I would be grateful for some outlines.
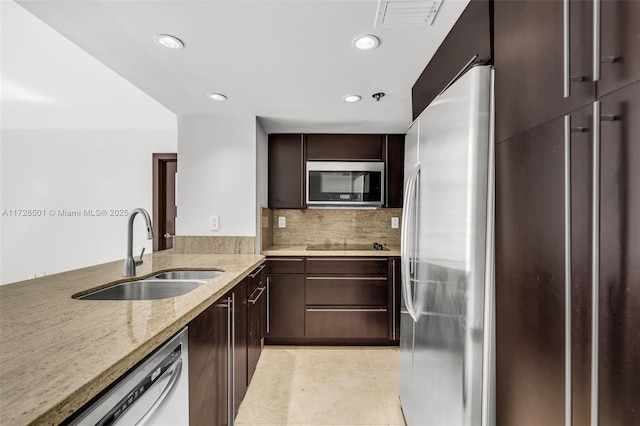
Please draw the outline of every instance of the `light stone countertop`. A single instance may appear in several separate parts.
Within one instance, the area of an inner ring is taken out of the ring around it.
[[[118,261],[13,284],[0,286],[0,424],[4,426],[17,425],[57,425],[187,324],[263,262],[264,256],[253,254],[175,254],[165,251],[144,256],[144,264],[138,267],[135,279],[144,278],[160,271],[175,269],[219,269],[225,272],[185,295],[167,299],[144,301],[97,301],[72,299],[72,295],[119,281],[129,281],[122,276],[123,261]]]
[[[262,251],[262,254],[266,256],[305,256],[309,257],[316,256],[355,256],[370,257],[374,256],[379,257],[395,257],[400,256],[400,247],[396,246],[387,246],[388,250],[309,250],[306,245],[273,245]]]

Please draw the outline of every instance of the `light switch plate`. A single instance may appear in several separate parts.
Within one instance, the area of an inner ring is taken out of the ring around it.
[[[278,227],[281,228],[286,228],[286,217],[281,217],[283,216],[279,217],[278,218]]]
[[[392,217],[391,220],[391,228],[395,229],[399,228],[399,218],[397,217]]]
[[[217,215],[211,215],[209,218],[209,227],[211,231],[218,231],[219,229],[219,216]]]

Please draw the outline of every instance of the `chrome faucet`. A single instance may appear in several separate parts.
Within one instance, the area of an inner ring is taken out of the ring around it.
[[[139,213],[143,215],[147,227],[148,239],[153,239],[153,229],[150,217],[147,211],[141,208],[137,208],[132,211],[129,216],[127,240],[127,256],[124,262],[124,271],[123,276],[128,277],[136,275],[136,267],[143,263],[142,257],[146,248],[143,248],[139,259],[135,260],[133,257],[133,225],[135,216]]]

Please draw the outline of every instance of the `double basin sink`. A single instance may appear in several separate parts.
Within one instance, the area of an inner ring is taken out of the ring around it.
[[[118,283],[96,291],[75,297],[74,298],[80,300],[152,300],[169,298],[184,295],[223,273],[222,271],[210,270],[178,270],[174,271],[163,272],[144,279]]]

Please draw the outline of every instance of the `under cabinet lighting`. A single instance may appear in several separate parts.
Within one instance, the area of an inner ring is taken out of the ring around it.
[[[184,48],[184,43],[179,39],[173,36],[166,34],[159,34],[154,37],[154,40],[161,46],[170,49],[180,49]]]

